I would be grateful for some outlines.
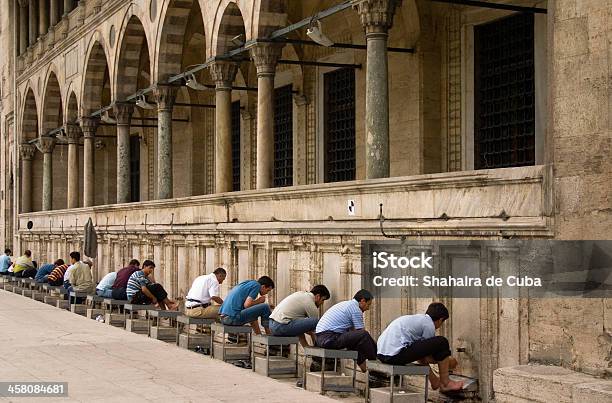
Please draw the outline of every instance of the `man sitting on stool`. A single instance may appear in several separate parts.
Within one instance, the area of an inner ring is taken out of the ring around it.
[[[197,318],[217,319],[219,314],[219,309],[224,300],[219,297],[220,291],[220,286],[225,280],[227,274],[224,268],[217,268],[213,273],[197,277],[194,281],[187,295],[185,307],[185,314],[190,317]],[[219,305],[213,305],[212,302],[214,302]]]
[[[178,306],[177,303],[169,299],[167,293],[161,285],[150,281],[155,265],[151,260],[145,260],[142,265],[143,269],[133,273],[128,280],[126,294],[131,304],[144,305],[150,304],[154,305],[158,305],[161,310],[176,310]]]
[[[378,358],[381,362],[392,365],[404,365],[417,361],[422,364],[429,364],[438,363],[440,378],[431,372],[428,377],[433,390],[440,388],[441,392],[459,391],[463,386],[463,382],[457,382],[449,379],[449,370],[457,366],[457,361],[452,357],[448,340],[442,336],[436,336],[435,332],[449,317],[449,313],[446,307],[441,303],[431,303],[425,314],[407,315],[398,318],[391,322],[378,339]]]
[[[269,305],[265,303],[267,295],[275,286],[273,280],[267,276],[262,276],[257,281],[253,280],[246,280],[236,285],[229,293],[226,299],[220,308],[221,322],[226,325],[231,326],[241,326],[249,323],[253,329],[255,334],[261,334],[258,319],[261,318],[261,324],[265,329],[266,333],[270,335],[269,323],[269,319],[271,311]]]
[[[307,332],[315,343],[315,331],[319,318],[319,308],[323,305],[324,301],[330,298],[330,291],[323,285],[316,285],[310,292],[302,291],[295,292],[284,299],[275,308],[270,316],[270,328],[273,336],[286,337],[298,337],[302,346],[305,347],[309,346],[305,336]]]
[[[363,313],[369,309],[373,298],[372,294],[368,290],[362,289],[355,294],[353,299],[341,302],[333,306],[326,311],[319,321],[316,328],[316,343],[319,347],[337,350],[344,349],[358,351],[358,356],[357,363],[362,371],[366,371],[366,360],[372,360],[376,359],[376,343],[365,329],[363,317]]]

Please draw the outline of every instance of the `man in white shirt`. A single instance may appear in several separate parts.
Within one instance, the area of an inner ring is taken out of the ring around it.
[[[96,294],[104,298],[112,298],[112,286],[115,281],[117,276],[117,272],[111,272],[106,274],[98,284],[96,288]]]
[[[217,319],[219,314],[220,305],[224,302],[219,296],[220,292],[220,286],[226,278],[226,271],[222,268],[217,268],[214,272],[208,275],[203,275],[196,278],[193,283],[187,295],[185,309],[185,314],[190,317],[201,318]],[[212,304],[214,301],[217,305]]]
[[[409,315],[402,316],[391,322],[378,339],[377,348],[378,352],[377,357],[381,362],[393,365],[404,365],[416,361],[425,364],[438,363],[440,378],[430,371],[429,380],[434,390],[440,388],[441,392],[459,391],[464,383],[450,380],[448,371],[457,365],[457,361],[452,357],[448,340],[442,336],[436,336],[436,329],[440,328],[445,320],[449,319],[449,313],[447,309],[442,303],[437,302],[429,305],[425,314]]]
[[[273,335],[283,337],[298,337],[303,347],[309,346],[304,334],[309,334],[313,341],[313,346],[315,339],[315,331],[319,318],[319,308],[323,305],[324,301],[330,298],[330,291],[323,285],[316,285],[310,292],[302,291],[295,292],[284,299],[279,304],[273,311],[270,316],[269,326]]]

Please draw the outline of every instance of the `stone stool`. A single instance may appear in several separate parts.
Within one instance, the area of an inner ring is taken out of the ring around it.
[[[307,381],[307,357],[318,357],[322,359],[321,375],[320,384],[320,389],[319,393],[324,395],[325,391],[348,392],[355,392],[356,390],[355,386],[357,362],[358,355],[357,351],[324,349],[319,347],[306,347],[304,350],[303,388],[306,389]],[[341,385],[325,385],[325,359],[334,359],[334,372],[337,372],[337,361],[343,359],[348,359],[354,361],[353,369],[352,384],[351,386]]]
[[[215,345],[214,338],[215,333],[221,333],[222,337],[221,348],[221,357],[222,361],[231,360],[250,359],[251,355],[250,351],[251,347],[251,338],[252,326],[232,326],[219,323],[215,323],[210,326],[211,330],[210,348],[211,350],[211,358],[217,358],[214,349]],[[246,334],[248,339],[247,350],[246,352],[242,351],[243,347],[238,346],[232,347],[228,347],[225,338],[225,334]],[[229,354],[225,351],[229,349],[234,350],[233,354]]]
[[[125,318],[121,311],[128,302],[127,300],[116,300],[111,298],[107,298],[103,300],[103,304],[105,312],[105,323],[118,327],[125,327]],[[114,312],[115,307],[117,311]]]
[[[77,314],[82,315],[84,316],[86,312],[87,308],[85,304],[77,304],[77,298],[85,298],[89,295],[85,292],[72,291],[70,292],[69,293],[69,299],[70,311]]]
[[[158,309],[155,305],[148,304],[144,305],[128,303],[124,305],[124,311],[125,329],[130,332],[141,334],[149,334],[149,324],[148,311]],[[134,312],[145,311],[144,317],[134,317]]]
[[[367,365],[366,378],[365,401],[367,403],[370,401],[369,372],[372,371],[376,371],[388,375],[390,378],[389,402],[394,403],[394,381],[396,376],[400,376],[400,382],[399,387],[402,388],[403,379],[402,377],[406,375],[419,376],[425,376],[424,402],[426,403],[428,398],[428,374],[430,373],[430,369],[429,365],[419,365],[415,364],[401,365],[395,365],[385,364],[376,360],[367,360],[366,365]]]
[[[148,333],[149,337],[167,342],[176,340],[176,335],[175,331],[177,318],[181,313],[177,311],[159,310],[148,310],[149,322],[149,328]],[[169,319],[170,323],[170,326],[161,326],[161,319]]]
[[[86,317],[90,319],[96,319],[96,317],[100,315],[103,317],[105,313],[103,304],[104,298],[97,295],[88,295],[86,298]]]
[[[184,315],[179,315],[176,319],[176,342],[179,347],[190,349],[194,349],[198,345],[211,345],[210,335],[204,335],[204,327],[210,328],[210,325],[214,323],[215,319],[203,318],[195,318]],[[189,330],[191,325],[196,325],[196,332],[199,328],[202,334],[194,335],[190,334]],[[187,332],[183,332],[186,325],[187,327]]]
[[[281,337],[262,334],[260,335],[252,335],[251,340],[252,370],[256,372],[256,366],[257,358],[264,358],[255,356],[255,344],[264,345],[266,350],[265,363],[265,371],[264,375],[268,376],[277,375],[285,375],[290,374],[298,376],[298,357],[297,350],[299,341],[299,337]],[[296,349],[295,361],[282,357],[282,349],[284,345],[295,345]],[[272,357],[274,368],[271,368],[270,346],[280,346],[280,356]]]

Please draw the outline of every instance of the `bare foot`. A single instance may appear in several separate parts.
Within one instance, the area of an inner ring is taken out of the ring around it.
[[[433,390],[437,390],[440,386],[440,381],[438,377],[432,373],[431,372],[428,376],[429,382],[430,380],[431,387]]]
[[[173,311],[178,309],[178,304],[174,302],[170,302],[172,303],[168,303],[167,306],[168,310],[173,310]]]
[[[440,392],[444,393],[451,392],[456,392],[462,389],[463,385],[463,382],[459,381],[455,381],[449,380],[448,384],[446,385],[441,385],[440,388]]]

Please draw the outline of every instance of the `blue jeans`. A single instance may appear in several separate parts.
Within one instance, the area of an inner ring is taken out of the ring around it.
[[[106,298],[112,298],[112,289],[103,289],[105,290],[96,289],[96,294],[101,297]]]
[[[291,321],[287,324],[282,324],[271,319],[270,322],[270,327],[273,336],[288,337],[295,337],[300,336],[306,333],[315,331],[318,320],[317,318],[305,318],[301,319],[295,319]]]
[[[221,322],[226,325],[233,326],[241,326],[249,323],[261,318],[261,325],[267,328],[269,325],[269,317],[271,313],[270,308],[268,304],[258,304],[245,309],[244,309],[236,316],[230,317],[228,316],[222,317]]]

